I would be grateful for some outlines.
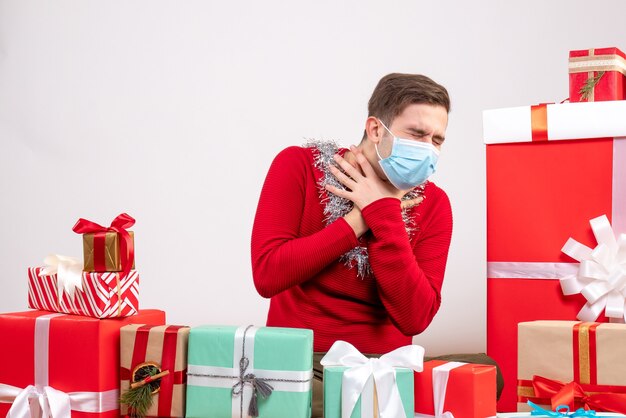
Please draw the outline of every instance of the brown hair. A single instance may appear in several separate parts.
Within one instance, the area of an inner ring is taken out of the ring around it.
[[[403,112],[408,105],[415,104],[425,104],[438,105],[444,107],[448,113],[450,110],[450,99],[447,90],[442,86],[424,75],[412,74],[393,73],[385,76],[379,81],[373,92],[368,104],[368,116],[376,116],[389,126],[394,118]]]

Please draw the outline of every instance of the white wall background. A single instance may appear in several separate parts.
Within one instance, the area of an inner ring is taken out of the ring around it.
[[[310,1],[0,0],[0,312],[27,309],[27,266],[38,265],[49,252],[81,256],[81,238],[70,230],[80,216],[105,224],[123,210],[136,217],[137,265],[142,276],[141,306],[163,308],[172,323],[264,324],[268,303],[256,294],[251,279],[249,240],[257,199],[268,167],[276,152],[310,137],[340,140],[343,145],[359,142],[364,124],[367,100],[379,78],[389,72],[425,73],[449,88],[453,105],[447,137],[436,180],[452,198],[455,226],[440,312],[429,329],[415,339],[431,354],[485,350],[485,163],[480,114],[483,109],[562,100],[568,96],[567,55],[570,49],[626,45],[626,1],[593,2],[576,0],[474,1]]]

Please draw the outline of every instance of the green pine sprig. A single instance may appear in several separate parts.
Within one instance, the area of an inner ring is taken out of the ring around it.
[[[128,405],[129,415],[132,417],[143,418],[151,406],[153,398],[152,395],[152,390],[149,384],[134,389],[130,389],[123,394],[120,399],[120,403]]]
[[[147,412],[150,408],[153,402],[153,398],[152,393],[155,388],[154,384],[158,382],[150,382],[150,383],[130,389],[121,395],[120,399],[120,403],[128,406],[130,416],[134,418],[144,418]],[[153,376],[159,373],[159,369],[153,366],[146,367],[142,367],[135,376],[135,381],[142,380],[149,376]]]
[[[595,87],[605,73],[604,71],[600,71],[595,77],[587,79],[584,85],[580,88],[579,93],[581,97],[581,101],[588,100]]]

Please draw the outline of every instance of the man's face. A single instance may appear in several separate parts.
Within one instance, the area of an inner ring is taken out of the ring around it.
[[[444,142],[448,119],[448,115],[444,106],[425,104],[411,104],[405,108],[401,114],[394,118],[388,128],[397,137],[422,142],[430,143],[440,150]],[[368,138],[377,145],[379,154],[383,158],[387,158],[391,153],[393,142],[393,137],[378,120],[380,127],[374,132],[379,135],[372,135]],[[377,161],[378,157],[374,154],[375,161],[370,161],[379,177],[386,180],[386,177]]]

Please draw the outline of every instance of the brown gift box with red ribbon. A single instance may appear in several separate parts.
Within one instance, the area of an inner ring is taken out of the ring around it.
[[[152,404],[145,415],[155,417],[185,417],[185,399],[188,337],[190,328],[186,326],[165,325],[161,326],[133,324],[121,328],[120,356],[120,387],[122,395],[130,389],[132,383],[140,382],[144,376],[155,373],[163,375],[157,380],[148,379],[145,383],[152,383]],[[127,405],[121,404],[121,414],[125,415],[129,413]],[[154,372],[149,373],[150,367]]]
[[[518,328],[518,411],[530,411],[529,406],[525,403],[529,400],[547,409],[554,410],[560,405],[568,405],[571,410],[582,408],[605,412],[626,413],[626,357],[623,352],[626,345],[626,324],[567,321],[534,321],[519,323]]]
[[[626,99],[626,55],[616,47],[569,51],[569,74],[570,102],[622,100]]]
[[[73,228],[73,232],[83,234],[84,271],[91,272],[115,272],[120,271],[125,272],[121,275],[125,277],[131,269],[135,269],[134,256],[134,233],[126,230],[135,224],[135,219],[127,214],[123,213],[114,219],[109,227],[104,227],[91,221],[84,219],[79,219]]]
[[[121,253],[120,248],[120,234],[116,232],[96,232],[83,234],[84,271],[89,272],[118,272],[123,270]],[[128,231],[132,245],[134,245],[134,235],[132,231]],[[132,269],[135,268],[133,259]]]

